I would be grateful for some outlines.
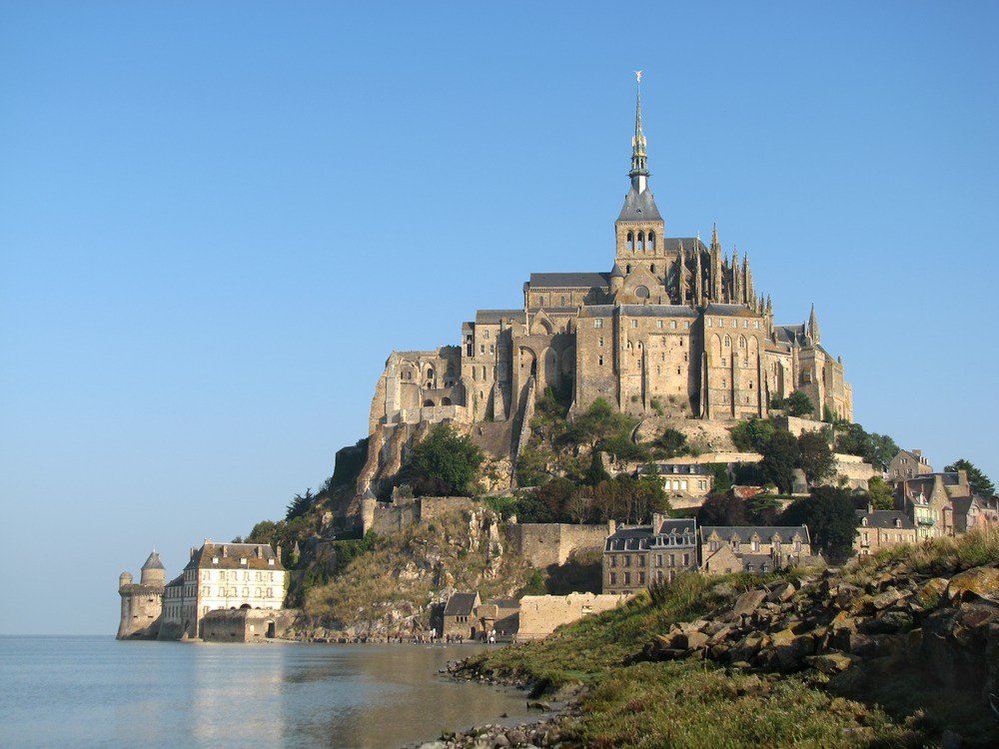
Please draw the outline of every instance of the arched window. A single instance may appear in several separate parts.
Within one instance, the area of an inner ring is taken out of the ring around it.
[[[645,237],[644,232],[640,231],[638,234],[638,250],[644,251],[645,247]]]
[[[626,266],[626,274],[630,274],[631,272],[631,266],[632,265],[628,264]]]
[[[627,235],[626,246],[629,251],[634,250],[634,236],[632,232],[628,232]]]
[[[656,273],[656,264],[652,263],[650,271],[654,274]]]
[[[650,250],[655,250],[655,235],[654,231],[650,231],[648,237],[648,246]]]
[[[423,404],[424,407],[432,407],[434,406],[434,402],[430,399],[426,399]]]
[[[730,337],[727,333],[724,338],[724,346],[727,348],[731,347],[731,339]]]
[[[745,336],[740,336],[739,341],[739,347],[742,348],[746,348],[746,340]]]

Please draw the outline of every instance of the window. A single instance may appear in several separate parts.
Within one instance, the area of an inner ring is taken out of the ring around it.
[[[645,573],[643,572],[639,572],[639,584],[645,585]]]
[[[658,567],[662,567],[663,565],[663,556],[662,554],[658,554],[656,560],[656,566]]]
[[[638,323],[637,319],[632,319],[631,322],[631,326],[633,329],[638,327]]]
[[[712,327],[712,320],[711,318],[707,318],[706,323],[707,323],[707,327]]]
[[[604,364],[604,358],[603,356],[599,356],[598,359],[598,364],[599,366],[603,366]]]
[[[663,320],[657,320],[657,328],[663,328],[664,323]]]
[[[630,572],[625,572],[624,575],[624,584],[626,585],[630,585],[631,583],[631,577]]]
[[[727,348],[731,347],[731,339],[730,337],[727,333],[724,338],[724,346]]]
[[[604,347],[604,339],[603,337],[599,337],[598,342],[598,347]]]
[[[671,320],[670,324],[670,328],[672,329],[676,329],[677,327],[677,321],[675,320]]]
[[[603,319],[599,318],[594,320],[594,328],[598,328],[598,329],[603,327]]]
[[[637,298],[641,299],[645,299],[649,298],[650,294],[648,287],[642,285],[637,287],[635,293]]]
[[[683,562],[684,566],[689,566],[690,562],[690,554],[688,553],[684,553],[683,558]]]
[[[616,573],[611,573],[610,572],[609,581],[611,585],[615,585],[617,582],[617,578]]]
[[[617,557],[616,555],[612,555],[610,559],[611,563],[611,567],[617,567]]]
[[[481,355],[485,353],[485,346],[484,344],[480,344],[479,350]]]
[[[624,564],[627,568],[631,566],[631,556],[629,555],[625,555],[624,558]]]

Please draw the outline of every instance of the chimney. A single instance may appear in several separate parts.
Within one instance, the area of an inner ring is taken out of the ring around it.
[[[281,560],[281,546],[279,543],[276,547],[276,549],[275,553],[278,561],[280,562]]]
[[[223,557],[227,557],[227,547],[226,545],[222,545],[222,555]]]
[[[190,559],[194,559],[197,550],[196,547],[190,547]]]
[[[607,523],[608,535],[613,535],[616,531],[616,521],[613,519],[609,519]]]

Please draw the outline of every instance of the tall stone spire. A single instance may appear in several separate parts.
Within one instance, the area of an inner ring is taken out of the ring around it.
[[[731,283],[730,302],[734,304],[738,304],[742,302],[743,296],[742,297],[741,271],[737,249],[734,246],[731,264]]]
[[[710,295],[713,301],[718,302],[722,302],[722,292],[723,288],[722,269],[721,246],[718,237],[717,228],[716,224],[713,224],[711,245],[710,248],[710,260],[711,264],[710,273],[710,280],[711,284]]]
[[[646,190],[649,173],[647,166],[646,140],[642,128],[641,93],[640,85],[643,71],[636,71],[637,84],[636,91],[636,108],[635,131],[632,141],[633,150],[629,175],[634,189],[640,194]]]
[[[677,264],[677,279],[679,303],[685,306],[688,302],[688,279],[689,273],[687,269],[685,260],[686,256],[685,248],[681,239],[679,246]]]
[[[806,332],[811,339],[813,344],[818,344],[821,340],[821,336],[814,304],[813,302],[811,309]]]
[[[702,253],[700,248],[701,244],[699,241],[695,243],[695,287],[694,291],[696,307],[702,307],[704,303],[703,276],[701,257]]]
[[[745,302],[752,305],[755,309],[756,305],[756,298],[754,292],[752,276],[748,252],[744,257],[743,262],[743,283]]]

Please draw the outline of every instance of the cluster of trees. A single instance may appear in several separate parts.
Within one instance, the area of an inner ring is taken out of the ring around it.
[[[952,472],[963,470],[967,472],[969,484],[973,493],[981,497],[990,497],[994,496],[996,492],[994,484],[984,472],[968,460],[962,458],[946,466],[944,470],[947,472]]]
[[[890,436],[866,432],[860,424],[852,423],[838,424],[835,431],[835,452],[859,456],[879,470],[886,470],[890,462],[899,453],[899,447]]]
[[[832,475],[834,467],[834,457],[826,434],[822,431],[806,431],[796,438],[788,431],[777,427],[772,421],[755,418],[739,423],[732,431],[733,442],[740,450],[758,452],[764,457],[761,466],[765,481],[772,483],[783,493],[789,493],[793,485],[793,470],[801,468],[810,484],[818,483]]]
[[[474,493],[480,467],[483,461],[482,451],[465,435],[460,434],[449,424],[437,424],[432,427],[426,437],[413,448],[399,474],[398,481],[409,485],[416,496],[467,496]]]
[[[811,401],[803,391],[795,390],[789,397],[783,399],[778,396],[774,396],[771,400],[770,407],[777,410],[782,410],[790,416],[799,417],[814,414],[814,407]]]

